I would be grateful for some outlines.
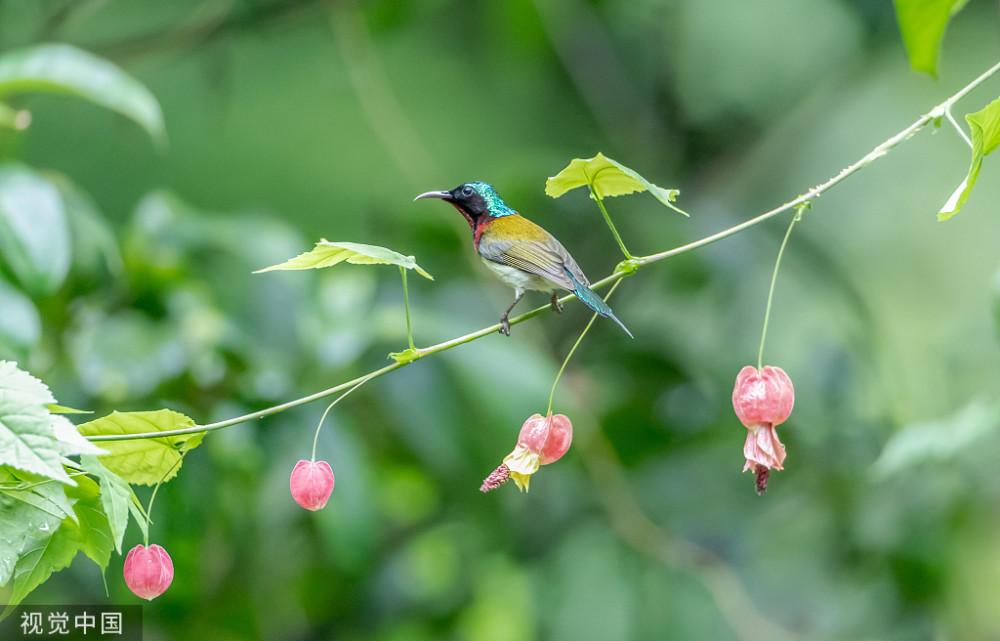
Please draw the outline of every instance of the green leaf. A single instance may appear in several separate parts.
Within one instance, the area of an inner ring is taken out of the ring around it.
[[[47,405],[56,402],[46,385],[29,374],[17,368],[15,363],[0,360],[0,465],[6,464],[18,469],[61,481],[70,485],[76,485],[63,468],[62,459],[66,448],[61,444],[53,421],[55,417],[47,410]]]
[[[60,192],[47,178],[27,167],[16,164],[0,164],[0,254],[18,279],[29,292],[41,295],[50,294],[58,290],[66,278],[71,260],[71,245],[64,205]]]
[[[108,453],[100,457],[100,462],[109,470],[123,479],[126,483],[151,485],[174,478],[180,466],[183,453],[199,445],[203,437],[203,433],[196,433],[153,438],[101,442]],[[155,411],[129,412],[114,412],[107,416],[79,425],[79,432],[85,436],[137,434],[194,427],[193,419],[174,411],[164,409]]]
[[[77,48],[63,44],[44,44],[7,53],[0,57],[0,97],[13,93],[40,92],[72,95],[120,113],[139,124],[157,144],[164,144],[166,139],[162,111],[155,97],[138,81],[113,64]]]
[[[77,518],[73,505],[76,501],[75,497],[67,496],[65,484],[4,466],[0,468],[0,509],[3,525],[0,529],[0,586],[7,584],[14,576],[19,560],[44,544],[67,522],[75,524]]]
[[[661,188],[650,182],[633,170],[612,159],[605,157],[601,152],[589,159],[573,159],[570,164],[555,176],[547,179],[545,193],[551,197],[556,198],[577,187],[590,186],[593,195],[600,199],[611,196],[616,196],[647,191],[665,205],[686,216],[689,214],[672,204],[680,190]]]
[[[131,486],[120,477],[106,468],[97,457],[84,455],[80,460],[82,469],[99,480],[101,505],[107,520],[116,552],[121,553],[123,539],[128,523],[130,510],[129,505],[134,495]],[[145,525],[145,518],[141,521]]]
[[[28,504],[60,520],[69,517],[73,518],[72,503],[67,497],[65,490],[65,485],[56,481],[14,469],[8,466],[2,466],[0,470],[0,491],[10,497]]]
[[[984,156],[988,155],[1000,145],[1000,98],[997,98],[983,109],[975,113],[965,115],[969,125],[972,143],[972,158],[970,168],[967,176],[938,213],[938,220],[944,221],[959,212],[966,201],[978,178]]]
[[[90,410],[82,410],[69,407],[53,403],[46,405],[49,411],[54,414],[91,414],[94,412]]]
[[[100,497],[100,491],[97,483],[88,477],[81,477],[77,487],[67,489],[67,495],[77,500],[74,506],[75,520],[63,520],[60,530],[65,530],[75,538],[81,550],[103,570],[107,567],[114,544],[113,537],[108,518],[104,512]]]
[[[951,17],[964,7],[968,0],[894,0],[896,11],[901,33],[912,68],[936,76],[941,44],[946,27]]]
[[[44,540],[35,542],[32,548],[18,558],[12,573],[14,582],[7,604],[8,608],[15,606],[23,600],[30,592],[43,583],[56,571],[64,568],[70,564],[80,547],[73,539],[72,535],[59,528],[53,527],[54,533]]]
[[[265,268],[254,272],[259,273],[275,270],[298,270],[328,267],[345,261],[354,264],[390,264],[413,270],[432,281],[433,277],[417,265],[413,256],[405,256],[384,247],[350,242],[334,242],[321,239],[314,249],[299,255],[283,263]]]
[[[83,437],[74,424],[64,417],[59,415],[50,415],[54,433],[58,441],[59,449],[63,456],[84,455],[101,455],[106,454],[107,450],[101,448]]]
[[[406,363],[412,362],[414,360],[419,356],[419,350],[415,348],[411,348],[400,352],[392,352],[387,355],[397,362]]]
[[[48,579],[52,573],[68,567],[81,547],[81,536],[75,523],[67,519],[56,529],[52,535],[34,547],[19,558],[14,569],[12,590],[8,602],[8,608],[18,604],[32,591]],[[72,524],[71,528],[66,526]]]

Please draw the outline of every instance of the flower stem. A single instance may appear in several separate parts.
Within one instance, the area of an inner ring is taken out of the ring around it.
[[[595,312],[584,329],[565,358],[555,378],[550,394],[546,416],[551,414],[553,400],[556,387],[566,366],[587,333],[595,321],[598,315]],[[610,289],[604,299],[606,302],[623,279],[619,278]]]
[[[311,457],[311,461],[315,462],[316,451],[319,433],[327,415],[332,408],[344,398],[374,377],[374,374],[362,378],[354,385],[330,403],[321,417],[315,433]]]
[[[973,148],[973,143],[962,128],[955,119],[950,108],[945,109],[945,113],[949,122],[953,125],[957,132],[970,148]]]
[[[404,298],[404,304],[406,320],[409,349],[415,351],[416,349],[413,341],[412,334],[408,297],[407,278],[406,270],[403,266],[399,267],[402,279]]]
[[[627,249],[621,237],[613,223],[607,210],[603,203],[603,201],[594,188],[593,183],[588,184],[592,196],[596,201],[601,211],[608,226],[626,258],[626,259],[631,260],[634,258]]]
[[[762,364],[763,354],[773,298],[777,276],[779,271],[780,263],[788,240],[795,223],[801,218],[802,210],[809,203],[805,203],[798,207],[795,215],[790,222],[779,249],[770,284],[765,313],[762,335],[759,348],[757,369],[761,370],[763,366]]]
[[[150,497],[146,510],[146,527],[144,531],[144,546],[148,547],[149,543],[148,537],[149,527],[151,523],[151,518],[153,503],[160,487],[164,482],[180,465],[187,452],[180,454],[178,460],[168,469],[157,483]]]

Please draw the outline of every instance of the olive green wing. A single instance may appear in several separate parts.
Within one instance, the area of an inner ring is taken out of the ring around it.
[[[496,239],[490,242],[480,241],[479,253],[488,260],[513,267],[545,279],[572,292],[576,287],[565,271],[569,270],[583,284],[589,284],[574,260],[557,240],[551,237],[548,241]]]

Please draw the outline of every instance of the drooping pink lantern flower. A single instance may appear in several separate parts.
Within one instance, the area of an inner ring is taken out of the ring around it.
[[[784,445],[779,441],[775,428],[789,417],[794,404],[794,388],[788,375],[779,367],[766,366],[759,370],[752,366],[746,366],[738,373],[733,393],[733,404],[735,412],[748,431],[744,447],[746,462],[743,470],[751,470],[755,473],[757,493],[761,494],[765,491],[771,469],[782,470],[786,454]]]
[[[174,574],[172,560],[163,547],[155,544],[147,546],[141,544],[130,550],[126,557],[123,572],[126,583],[131,591],[139,597],[150,600],[162,594],[171,584]]]
[[[533,414],[522,426],[515,449],[506,457],[501,465],[485,479],[480,489],[483,492],[490,492],[512,479],[521,491],[528,490],[531,475],[537,471],[541,465],[547,465],[561,458],[568,450],[572,441],[572,424],[566,415],[548,413],[544,418],[539,414]]]
[[[315,511],[322,508],[326,505],[335,485],[334,474],[329,464],[324,461],[310,461],[302,459],[296,464],[290,476],[290,491],[295,501],[301,506],[309,510]]]

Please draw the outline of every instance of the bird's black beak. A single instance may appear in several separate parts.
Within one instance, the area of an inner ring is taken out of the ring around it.
[[[428,198],[438,198],[447,200],[451,199],[452,195],[449,191],[430,191],[421,194],[415,197],[414,201],[421,199]]]

